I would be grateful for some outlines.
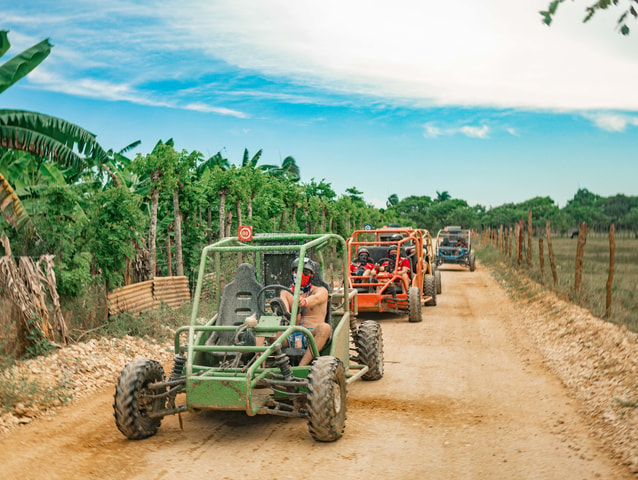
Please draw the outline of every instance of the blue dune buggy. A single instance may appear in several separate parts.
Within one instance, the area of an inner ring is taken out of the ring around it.
[[[436,242],[435,264],[438,268],[441,264],[453,264],[467,266],[472,273],[475,269],[475,258],[471,244],[471,230],[463,229],[459,226],[448,226],[438,231]]]

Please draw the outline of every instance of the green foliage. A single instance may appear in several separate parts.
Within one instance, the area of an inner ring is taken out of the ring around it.
[[[38,66],[50,53],[52,46],[47,38],[39,43],[15,56],[0,66],[0,93],[5,90],[25,76]],[[10,47],[10,43],[8,39],[8,31],[4,30],[0,30],[0,58],[6,53]]]
[[[90,222],[88,226],[89,234],[88,248],[94,256],[95,266],[99,268],[107,283],[112,287],[121,285],[123,280],[127,261],[135,256],[135,246],[143,240],[145,230],[148,221],[140,209],[141,197],[128,191],[123,185],[95,194],[93,208],[89,214]]]
[[[636,5],[638,0],[628,0],[624,3],[629,5],[619,17],[617,24],[619,31],[622,35],[629,35],[630,29],[626,22],[630,15],[635,19],[638,18],[638,13]],[[619,7],[620,0],[597,0],[591,5],[585,8],[586,15],[583,20],[584,23],[589,21],[598,11],[607,9],[612,6]],[[552,0],[548,5],[547,10],[538,12],[542,17],[543,23],[550,26],[554,18],[559,5],[566,0]]]

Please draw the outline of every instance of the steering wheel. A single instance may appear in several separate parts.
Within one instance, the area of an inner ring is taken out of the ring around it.
[[[387,261],[388,263],[388,265],[391,261],[391,259],[386,257],[379,259],[376,264],[376,266],[377,264],[380,268],[384,262]],[[382,273],[391,273],[386,271],[384,272],[379,272]]]
[[[291,318],[290,313],[286,309],[284,301],[279,297],[279,293],[284,290],[294,295],[293,291],[288,287],[278,284],[272,284],[261,288],[257,295],[257,305],[260,315],[265,315],[265,299],[264,295],[267,290],[275,290],[276,296],[269,302],[274,314],[282,316],[288,320]]]

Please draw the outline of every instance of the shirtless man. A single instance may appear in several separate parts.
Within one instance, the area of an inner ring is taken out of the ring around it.
[[[325,322],[329,296],[328,292],[325,287],[312,285],[311,280],[315,273],[313,261],[305,257],[304,262],[298,308],[299,312],[297,318],[296,324],[304,327],[312,332],[318,351],[324,347],[331,333],[331,326]],[[297,340],[301,342],[301,348],[307,349],[299,364],[301,366],[310,364],[313,358],[312,351],[308,348],[307,341],[304,335],[300,340],[293,334],[287,340],[289,346],[294,347]],[[286,304],[288,311],[292,311],[293,295],[282,289],[280,296]],[[300,259],[296,258],[291,265],[291,271],[293,279],[293,292]]]

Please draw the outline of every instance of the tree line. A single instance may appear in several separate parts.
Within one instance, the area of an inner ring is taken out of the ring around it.
[[[581,188],[563,209],[558,207],[550,197],[539,197],[517,204],[507,204],[488,209],[480,205],[470,206],[465,200],[452,198],[447,191],[437,192],[435,197],[391,195],[382,209],[365,202],[362,192],[354,185],[338,195],[326,178],[303,182],[299,165],[293,156],[287,156],[278,164],[262,164],[262,149],[251,155],[246,148],[241,159],[228,159],[222,150],[207,159],[198,151],[179,150],[172,139],[158,141],[150,153],[129,158],[128,153],[139,144],[138,140],[119,150],[104,150],[91,132],[45,113],[0,109],[0,235],[6,235],[16,256],[37,256],[54,253],[60,294],[73,297],[85,291],[88,284],[102,284],[108,289],[158,276],[183,274],[194,278],[203,245],[234,234],[239,225],[252,225],[256,232],[333,232],[348,238],[354,230],[368,224],[376,228],[391,223],[429,229],[433,235],[446,224],[477,228],[513,225],[531,209],[540,229],[549,218],[557,229],[565,232],[584,221],[594,229],[604,230],[614,221],[618,229],[638,230],[638,198],[621,195],[605,198]],[[45,59],[52,47],[46,39],[0,66],[0,93],[23,77]],[[7,31],[0,31],[0,57],[10,48]]]

